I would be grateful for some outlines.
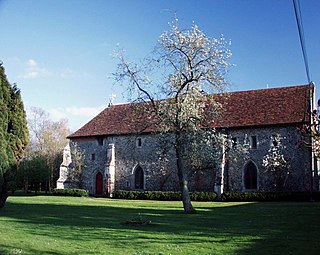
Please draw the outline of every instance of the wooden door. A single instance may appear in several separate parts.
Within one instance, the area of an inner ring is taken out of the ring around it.
[[[98,172],[96,176],[96,195],[98,195],[98,196],[103,194],[103,177],[101,173],[102,172]]]

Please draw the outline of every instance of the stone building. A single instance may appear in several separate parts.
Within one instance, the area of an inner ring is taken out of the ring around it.
[[[313,154],[309,138],[302,130],[312,125],[311,113],[314,109],[314,87],[310,85],[286,87],[226,93],[227,95],[215,95],[222,106],[223,111],[214,123],[214,127],[218,133],[223,134],[225,139],[232,141],[232,145],[225,146],[226,142],[222,143],[217,152],[218,156],[214,162],[210,162],[209,157],[200,157],[206,148],[199,148],[197,159],[202,159],[203,167],[190,173],[189,178],[190,191],[215,191],[219,193],[227,191],[273,191],[277,190],[294,191],[306,191],[316,184],[318,172],[315,167]],[[57,188],[72,187],[73,183],[68,180],[68,171],[72,171],[72,148],[75,143],[85,156],[85,167],[83,178],[82,188],[87,189],[93,195],[111,194],[115,190],[178,190],[178,183],[176,171],[175,158],[172,146],[164,145],[156,126],[152,123],[152,118],[146,114],[133,112],[132,104],[121,104],[108,107],[77,131],[69,136],[71,149],[67,146],[64,153],[64,161],[61,166]],[[268,154],[272,153],[272,148],[277,148],[285,161],[281,175],[269,170],[264,162]],[[170,132],[166,140],[170,140]]]

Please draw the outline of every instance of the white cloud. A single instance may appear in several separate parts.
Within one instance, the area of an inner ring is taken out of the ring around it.
[[[56,109],[50,109],[49,112],[50,116],[55,120],[57,120],[64,119],[68,117],[64,109],[60,108]]]
[[[66,108],[66,112],[72,115],[78,116],[85,117],[93,118],[94,117],[102,111],[102,110],[107,107],[103,105],[104,106],[92,107],[75,107],[77,106],[68,107]]]
[[[29,79],[34,79],[36,78],[50,75],[50,73],[46,68],[40,67],[38,63],[33,59],[29,59],[26,64],[26,67],[24,72],[21,76],[22,78]]]
[[[69,120],[73,116],[79,117],[92,118],[99,114],[102,110],[106,108],[105,104],[101,106],[95,107],[80,107],[74,106],[63,108],[54,108],[49,110],[50,115],[55,119],[69,118]]]
[[[102,106],[94,107],[76,107],[78,106],[65,107],[53,108],[49,110],[48,111],[52,120],[57,121],[61,120],[62,119],[67,119],[71,129],[73,133],[74,132],[97,115],[104,109],[106,108],[106,105],[100,105]]]
[[[72,69],[66,68],[59,71],[55,71],[55,72],[49,70],[41,66],[33,59],[28,59],[24,65],[25,65],[24,72],[19,76],[25,79],[35,79],[35,78],[51,76],[60,78],[65,79],[75,76],[75,72]]]
[[[29,59],[27,62],[27,66],[30,67],[37,67],[38,65],[36,61],[32,59]]]
[[[25,73],[22,75],[23,78],[28,79],[33,79],[39,76],[39,72],[35,71],[29,71]]]

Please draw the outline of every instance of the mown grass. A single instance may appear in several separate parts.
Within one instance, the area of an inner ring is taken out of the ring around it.
[[[0,254],[134,254],[138,255],[155,254],[241,254],[320,254],[320,203],[238,203],[198,202],[193,204],[197,209],[197,214],[187,215],[183,213],[180,202],[139,201],[125,200],[115,200],[99,198],[80,198],[41,196],[9,197],[5,208],[0,211]],[[127,220],[141,217],[151,221],[151,225],[141,226],[131,226],[124,224]]]

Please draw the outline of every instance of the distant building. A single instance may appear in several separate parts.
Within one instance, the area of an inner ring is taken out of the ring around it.
[[[189,187],[191,191],[215,191],[219,193],[227,191],[272,191],[279,190],[279,186],[275,186],[274,177],[264,166],[263,161],[272,146],[277,146],[274,137],[282,137],[283,155],[288,164],[280,188],[286,191],[308,191],[317,181],[318,172],[316,166],[311,147],[300,141],[307,139],[301,131],[305,125],[310,126],[312,121],[311,114],[314,108],[314,87],[310,85],[297,86],[226,93],[227,95],[215,95],[222,105],[223,111],[214,124],[216,129],[231,139],[234,145],[241,145],[246,141],[249,147],[246,156],[240,157],[235,160],[225,151],[223,161],[205,165],[203,169],[190,174]],[[153,120],[145,114],[133,116],[132,104],[121,104],[108,107],[77,131],[69,136],[71,148],[74,143],[85,153],[85,167],[83,183],[83,188],[88,190],[91,195],[111,194],[113,190],[179,190],[174,156],[169,147],[164,163],[158,152],[160,148],[158,136]],[[67,147],[63,162],[60,177],[57,183],[58,188],[72,187],[72,183],[68,182],[67,174],[72,168],[72,163],[69,159],[70,152]]]

